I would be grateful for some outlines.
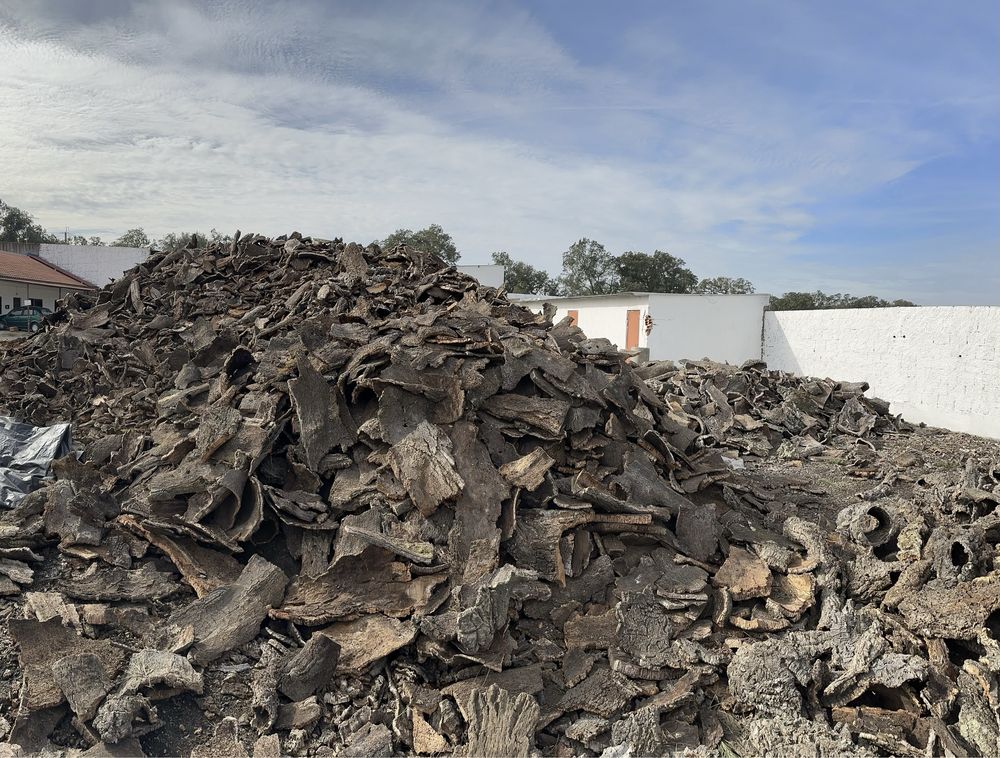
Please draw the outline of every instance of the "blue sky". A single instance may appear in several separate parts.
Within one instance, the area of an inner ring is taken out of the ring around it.
[[[522,3],[172,2],[9,0],[0,7],[0,198],[30,210],[49,229],[110,237],[139,224],[152,234],[213,227],[278,234],[291,231],[369,241],[398,228],[440,223],[455,237],[466,262],[485,262],[497,248],[557,272],[562,250],[580,236],[599,239],[612,251],[665,249],[685,259],[698,275],[747,276],[764,292],[810,289],[910,298],[922,303],[1000,303],[1000,6],[995,2],[569,2]]]

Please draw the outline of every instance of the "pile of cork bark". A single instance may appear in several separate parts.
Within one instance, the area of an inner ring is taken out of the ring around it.
[[[701,362],[631,366],[613,345],[520,307],[428,255],[406,247],[389,250],[294,236],[275,239],[240,235],[230,247],[157,253],[105,290],[75,294],[41,334],[11,347],[4,356],[0,411],[27,424],[71,421],[77,452],[52,463],[53,479],[0,515],[0,586],[19,677],[9,691],[8,752],[169,753],[275,755],[664,755],[687,748],[749,755],[815,745],[820,753],[939,755],[991,752],[997,738],[999,468],[971,458],[961,477],[920,485],[901,461],[880,455],[881,440],[911,431],[863,386]],[[825,518],[809,516],[810,483],[757,475],[768,460],[799,466],[828,458],[878,481]],[[200,726],[182,735],[178,713]]]

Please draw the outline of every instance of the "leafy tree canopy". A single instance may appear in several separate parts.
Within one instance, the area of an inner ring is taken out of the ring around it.
[[[232,235],[220,233],[213,227],[207,235],[200,232],[193,232],[169,233],[152,243],[153,247],[161,251],[172,252],[189,247],[193,243],[195,247],[202,248],[206,247],[210,244],[225,245],[231,243],[233,239]]]
[[[665,293],[690,293],[698,281],[697,276],[688,268],[683,260],[664,251],[656,250],[652,255],[631,251],[623,253],[614,260],[618,279],[618,287],[620,291],[654,292]]]
[[[755,291],[755,287],[749,280],[742,278],[718,277],[713,277],[700,280],[695,287],[693,291],[698,294],[753,294]]]
[[[172,252],[185,248],[192,236],[187,233],[176,233],[172,232],[166,234],[154,243],[153,248],[167,252]]]
[[[82,235],[73,235],[67,239],[67,244],[81,246],[105,246],[106,244],[100,236],[96,236],[86,237]]]
[[[545,270],[537,268],[526,263],[512,259],[506,251],[492,252],[492,259],[494,264],[504,266],[504,287],[509,292],[516,293],[553,295],[557,293],[558,285]]]
[[[772,310],[803,310],[857,308],[894,307],[916,307],[915,303],[902,299],[890,301],[871,295],[857,297],[847,294],[827,294],[820,291],[813,292],[787,292],[779,297],[771,296],[770,303]]]
[[[142,248],[151,246],[151,241],[142,228],[138,227],[127,231],[112,243],[113,246]]]
[[[381,244],[382,249],[391,249],[400,244],[404,244],[419,250],[437,255],[448,264],[455,265],[461,256],[451,236],[445,232],[441,226],[436,224],[432,224],[425,229],[414,231],[407,229],[398,229],[387,237]]]
[[[36,222],[30,214],[18,208],[11,206],[0,200],[0,242],[33,243],[54,243],[59,241],[55,236],[50,234]]]
[[[621,291],[615,257],[608,252],[602,244],[586,238],[582,238],[572,245],[562,256],[563,269],[558,281],[561,294],[570,295],[599,295]]]

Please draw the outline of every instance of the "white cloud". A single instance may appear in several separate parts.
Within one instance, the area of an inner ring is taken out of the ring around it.
[[[573,59],[527,12],[404,3],[388,15],[339,4],[335,12],[303,4],[233,2],[201,8],[185,3],[138,3],[106,18],[78,20],[34,15],[30,4],[5,26],[0,15],[0,110],[0,190],[4,199],[28,209],[51,229],[105,230],[108,237],[139,224],[152,234],[214,227],[279,234],[292,230],[369,241],[399,227],[442,223],[472,263],[500,248],[555,271],[561,251],[579,235],[602,239],[611,250],[667,248],[685,257],[698,273],[743,275],[777,290],[799,280],[808,267],[788,272],[798,238],[815,223],[814,202],[870,190],[900,177],[941,146],[941,138],[900,120],[896,109],[883,109],[879,123],[834,118],[747,74],[710,67],[660,90],[611,66],[595,69]],[[671,64],[680,60],[676,44],[669,46]]]

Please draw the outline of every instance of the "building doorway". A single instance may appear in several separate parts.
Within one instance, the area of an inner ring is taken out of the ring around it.
[[[633,310],[631,309],[627,311],[626,350],[631,350],[639,347],[640,310]]]

